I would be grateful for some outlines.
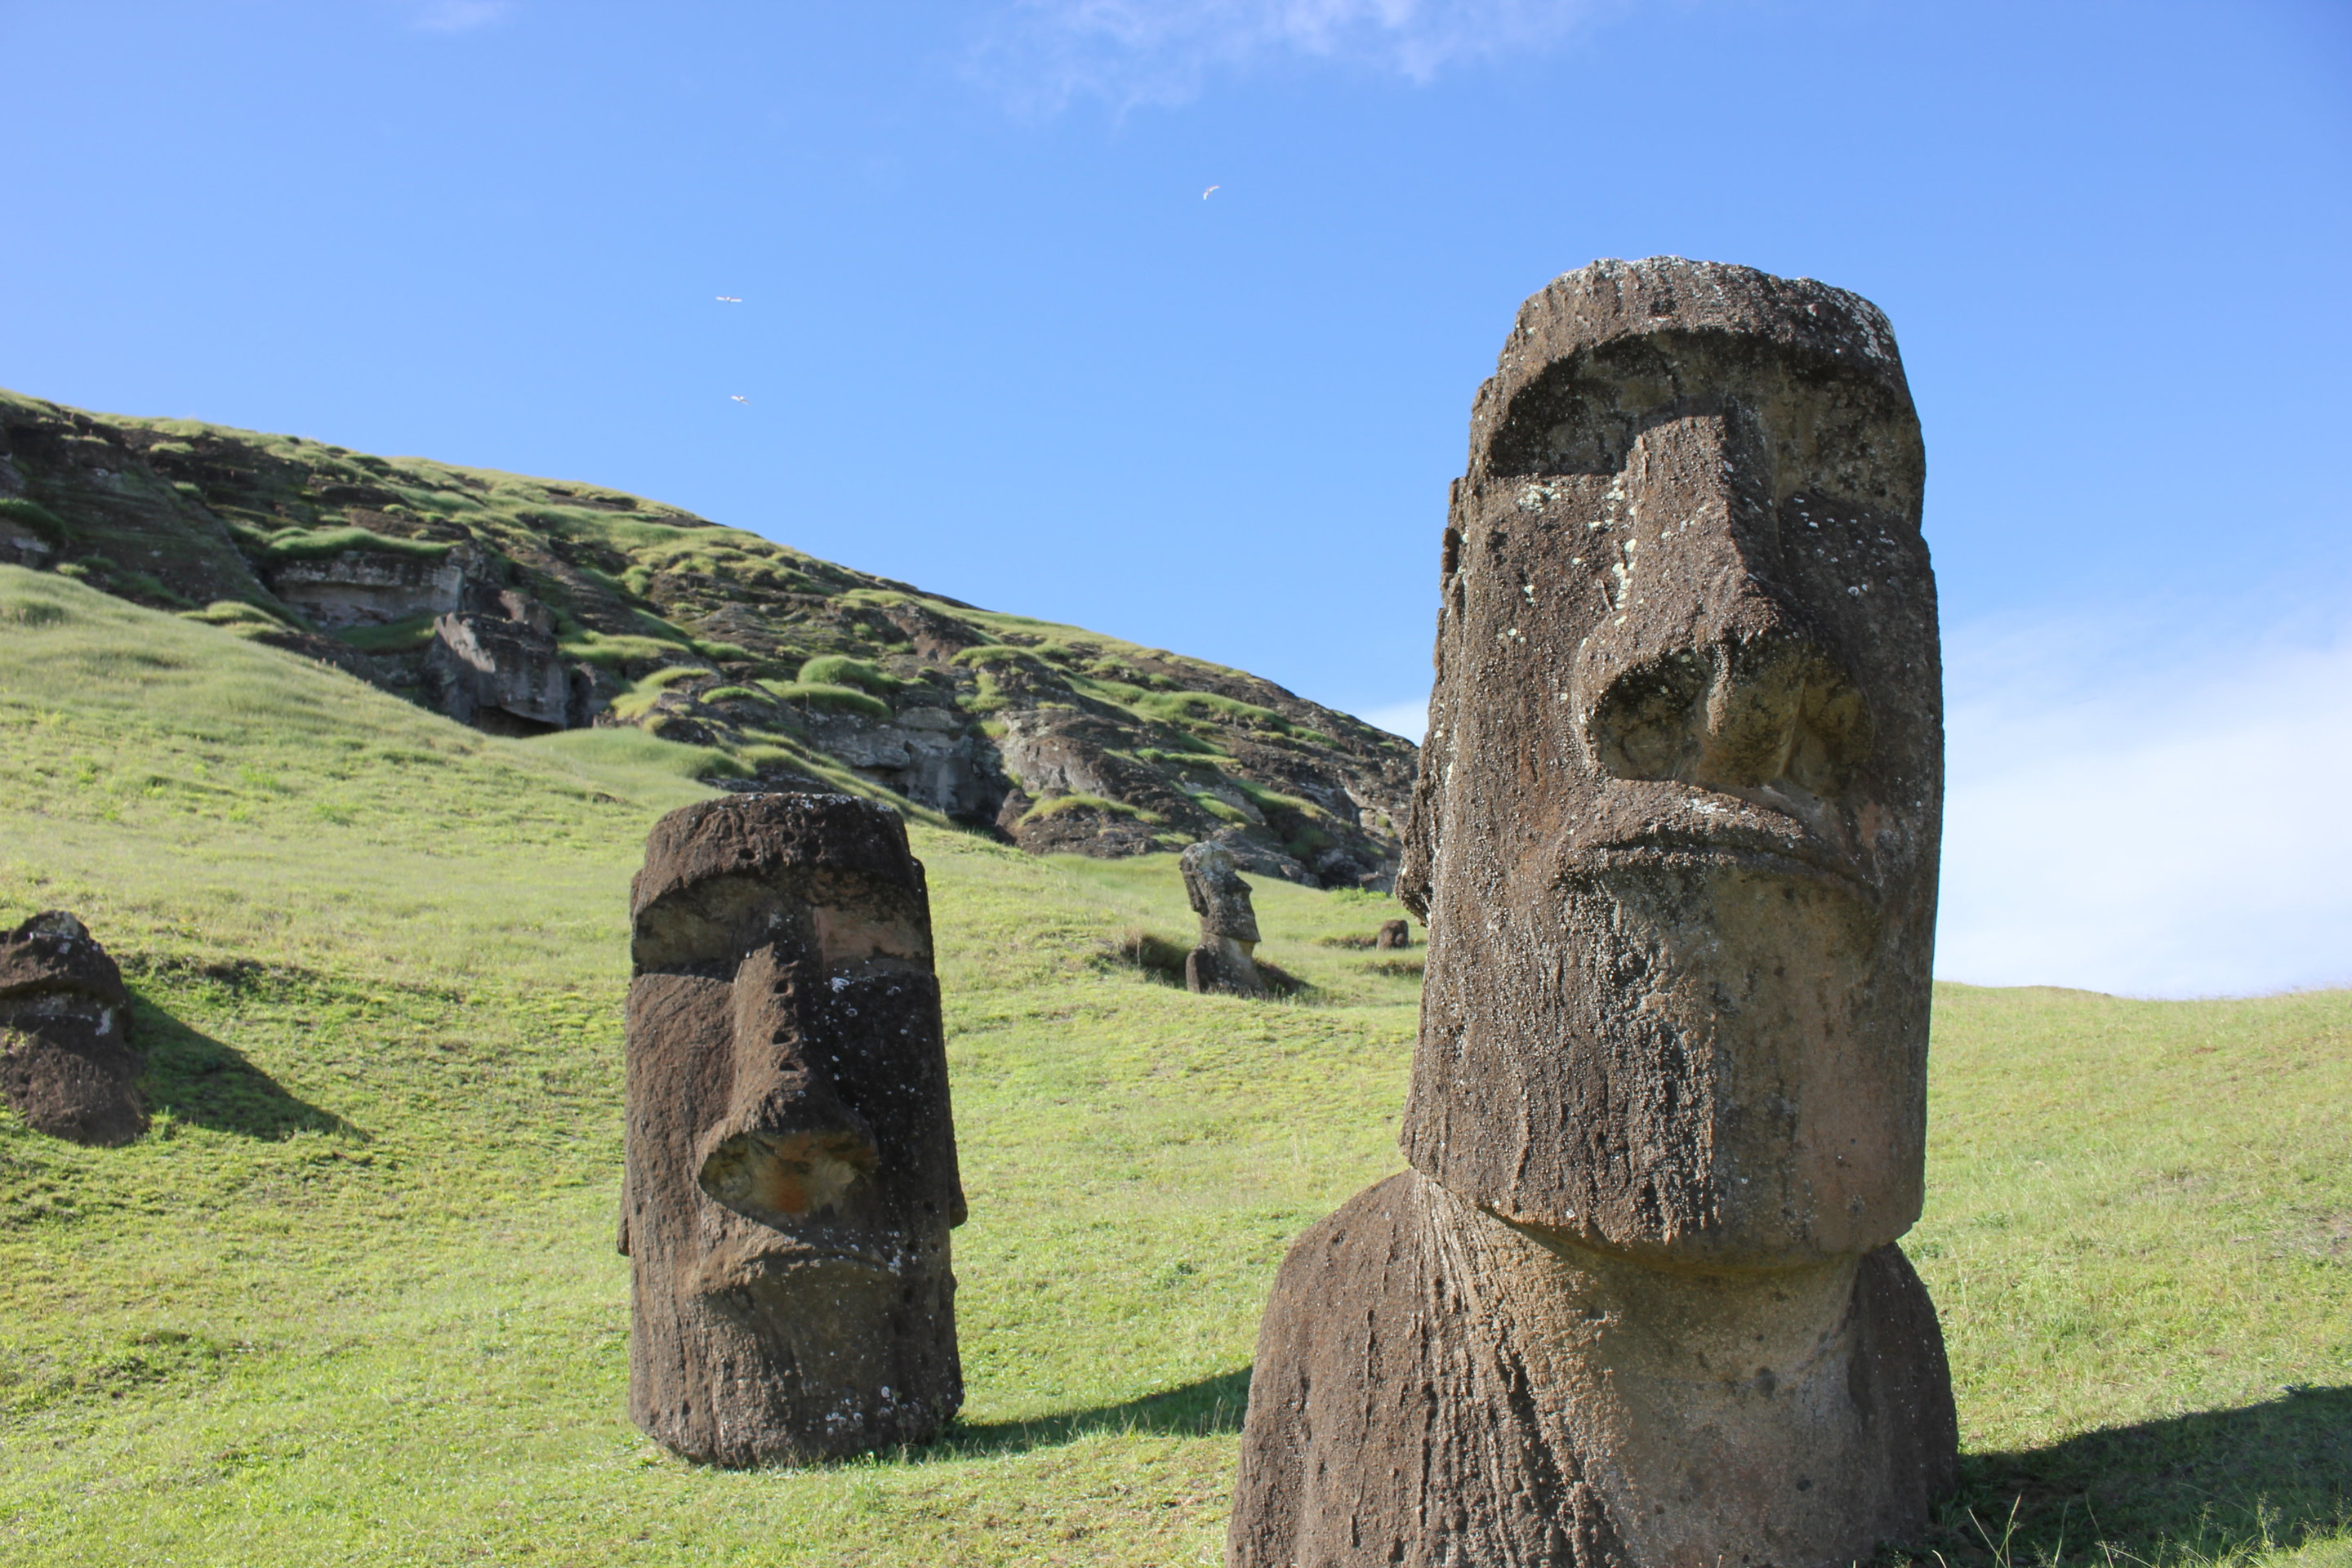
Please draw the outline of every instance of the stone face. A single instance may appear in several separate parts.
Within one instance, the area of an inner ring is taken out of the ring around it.
[[[1410,924],[1402,918],[1382,922],[1375,935],[1374,946],[1380,950],[1397,950],[1409,948],[1412,943]]]
[[[1195,993],[1223,992],[1255,994],[1265,990],[1253,954],[1260,938],[1248,884],[1241,879],[1233,853],[1220,843],[1205,840],[1185,848],[1179,860],[1191,906],[1200,917],[1200,942],[1187,957],[1187,988]]]
[[[1454,486],[1443,544],[1436,687],[1398,893],[1429,925],[1422,1023],[1401,1143],[1417,1175],[1364,1195],[1302,1243],[1267,1311],[1232,1540],[1234,1563],[1514,1560],[1542,1563],[1841,1563],[1917,1528],[1956,1465],[1949,1393],[1933,1310],[1894,1245],[1921,1206],[1927,1009],[1941,792],[1940,682],[1933,581],[1918,524],[1925,458],[1891,329],[1866,300],[1821,284],[1674,258],[1592,264],[1531,298],[1474,409],[1469,471]],[[1452,1456],[1343,1517],[1355,1447],[1372,1479],[1407,1451]],[[1344,1323],[1375,1348],[1317,1362]],[[1406,1430],[1424,1384],[1435,1398],[1433,1436]],[[1347,1409],[1378,1411],[1370,1435],[1331,1425]],[[1509,1449],[1518,1471],[1475,1457],[1489,1439]],[[1401,1225],[1392,1256],[1365,1237]]]
[[[925,881],[897,814],[861,798],[823,795],[747,795],[684,807],[656,823],[633,890],[633,967],[627,1021],[626,1168],[621,1243],[633,1263],[630,1413],[647,1434],[687,1458],[730,1467],[803,1463],[930,1439],[961,1403],[949,1231],[963,1218]]]
[[[36,1131],[87,1145],[117,1145],[131,1142],[146,1130],[149,1121],[135,1083],[144,1063],[131,1043],[131,1003],[117,964],[77,918],[62,911],[47,911],[0,936],[0,1091]]]

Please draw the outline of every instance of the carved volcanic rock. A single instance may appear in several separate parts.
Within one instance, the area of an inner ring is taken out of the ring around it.
[[[130,1043],[131,1003],[117,964],[77,918],[62,911],[47,911],[0,937],[0,1091],[36,1131],[84,1144],[116,1145],[131,1142],[147,1129],[148,1120],[135,1084],[144,1062]]]
[[[1928,1004],[1942,777],[1936,595],[1919,526],[1923,447],[1890,328],[1869,302],[1822,284],[1671,258],[1592,264],[1530,299],[1474,410],[1469,471],[1454,487],[1443,543],[1436,686],[1399,893],[1428,922],[1427,984],[1401,1143],[1414,1172],[1360,1195],[1298,1244],[1262,1326],[1229,1550],[1235,1564],[1507,1562],[1555,1564],[1844,1563],[1918,1530],[1957,1471],[1957,1428],[1935,1311],[1895,1244],[1921,1209]]]
[[[1184,849],[1179,860],[1190,904],[1200,919],[1200,940],[1186,958],[1185,973],[1188,989],[1197,994],[1227,993],[1252,995],[1263,994],[1266,987],[1253,956],[1260,937],[1248,884],[1241,879],[1233,853],[1215,842],[1202,842]]]
[[[754,794],[673,811],[655,826],[632,894],[634,974],[627,1012],[625,1178],[620,1246],[632,1258],[631,1416],[652,1436],[688,1458],[730,1467],[802,1463],[929,1439],[961,1404],[949,1230],[964,1220],[924,877],[895,812],[844,795]]]
[[[183,422],[102,417],[0,393],[0,559],[68,569],[127,599],[187,613],[341,668],[476,725],[510,734],[585,724],[634,724],[666,739],[727,751],[747,787],[841,787],[883,795],[1032,850],[1114,856],[1173,851],[1213,837],[1249,871],[1317,885],[1387,887],[1393,879],[1415,764],[1414,746],[1243,672],[1080,630],[1000,614],[833,564],[635,496]],[[546,606],[544,626],[504,607],[509,595]]]

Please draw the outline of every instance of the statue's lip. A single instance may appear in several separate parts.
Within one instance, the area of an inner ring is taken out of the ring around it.
[[[783,1245],[731,1247],[707,1261],[700,1272],[702,1289],[709,1291],[788,1281],[797,1275],[848,1272],[878,1279],[896,1279],[909,1271],[919,1260],[917,1248],[905,1246],[864,1248],[787,1243]]]
[[[1846,858],[1822,846],[1734,831],[1706,834],[1659,832],[1608,843],[1580,846],[1571,856],[1570,864],[1596,870],[1628,869],[1649,866],[1705,863],[1730,865],[1819,882],[1825,881],[1866,899],[1874,898],[1872,882]]]

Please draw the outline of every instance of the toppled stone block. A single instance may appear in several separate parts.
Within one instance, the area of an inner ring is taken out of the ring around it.
[[[1254,955],[1260,938],[1248,884],[1241,879],[1233,855],[1224,846],[1205,840],[1187,847],[1179,858],[1191,906],[1200,917],[1200,940],[1186,959],[1186,987],[1195,993],[1263,994],[1267,989]]]
[[[1922,1207],[1929,984],[1942,787],[1941,695],[1934,585],[1919,526],[1925,456],[1892,329],[1867,300],[1812,281],[1667,258],[1593,263],[1531,298],[1473,413],[1470,472],[1454,486],[1442,550],[1437,677],[1398,894],[1430,928],[1422,1021],[1400,1143],[1412,1169],[1361,1194],[1296,1245],[1275,1286],[1258,1341],[1227,1555],[1233,1565],[1479,1562],[1652,1568],[1727,1562],[1829,1568],[1918,1533],[1958,1475],[1955,1409],[1934,1305],[1896,1245]]]
[[[728,1467],[806,1463],[931,1439],[961,1403],[949,1231],[964,1220],[925,880],[895,811],[850,795],[765,794],[720,798],[672,812],[655,826],[632,893],[634,971],[626,1021],[625,1173],[620,1244],[633,1265],[630,1414],[648,1435],[686,1458]]]
[[[115,963],[75,915],[47,910],[0,937],[0,1091],[36,1131],[79,1143],[109,1147],[131,1142],[147,1130],[148,1118],[135,1082],[145,1063],[131,1043],[130,997]]]

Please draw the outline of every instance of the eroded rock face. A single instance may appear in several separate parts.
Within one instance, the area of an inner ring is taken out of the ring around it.
[[[1956,1471],[1956,1426],[1934,1310],[1894,1244],[1920,1212],[1928,987],[1941,790],[1940,688],[1933,582],[1918,529],[1923,450],[1891,330],[1874,306],[1842,290],[1732,267],[1661,258],[1593,264],[1531,298],[1474,411],[1469,473],[1455,484],[1443,552],[1436,692],[1398,892],[1430,926],[1423,1018],[1402,1142],[1414,1173],[1362,1194],[1294,1250],[1263,1325],[1229,1554],[1235,1563],[1509,1561],[1549,1563],[1843,1563],[1917,1530]]]
[[[323,629],[381,625],[418,616],[448,614],[465,606],[469,585],[485,574],[483,552],[463,544],[436,556],[399,553],[385,550],[351,549],[331,556],[283,563],[270,569],[268,581],[272,592]]]
[[[1266,987],[1253,956],[1260,937],[1248,884],[1242,879],[1234,855],[1222,844],[1206,840],[1187,847],[1179,858],[1190,904],[1200,918],[1200,940],[1186,960],[1187,988],[1195,993],[1224,992],[1246,994],[1260,994]]]
[[[961,1404],[949,1232],[966,1214],[957,1163],[925,882],[896,813],[864,799],[829,795],[748,795],[707,802],[669,814],[656,826],[633,890],[633,977],[627,1016],[626,1163],[621,1243],[633,1263],[630,1413],[648,1434],[682,1456],[728,1467],[802,1463],[929,1439]]]
[[[446,717],[498,735],[530,735],[581,726],[590,721],[595,695],[593,677],[585,668],[565,663],[559,647],[553,615],[543,605],[511,589],[484,595],[488,606],[479,611],[457,611],[437,616],[424,663],[425,680],[436,707]]]
[[[131,1002],[116,963],[75,916],[48,910],[0,937],[0,1091],[36,1131],[79,1143],[110,1146],[130,1142],[147,1130],[148,1119],[135,1083],[144,1063],[131,1043]]]
[[[882,721],[854,714],[814,714],[806,721],[811,741],[846,765],[910,800],[970,826],[993,822],[1002,808],[1008,788],[992,747],[955,708],[942,704],[908,704]]]

